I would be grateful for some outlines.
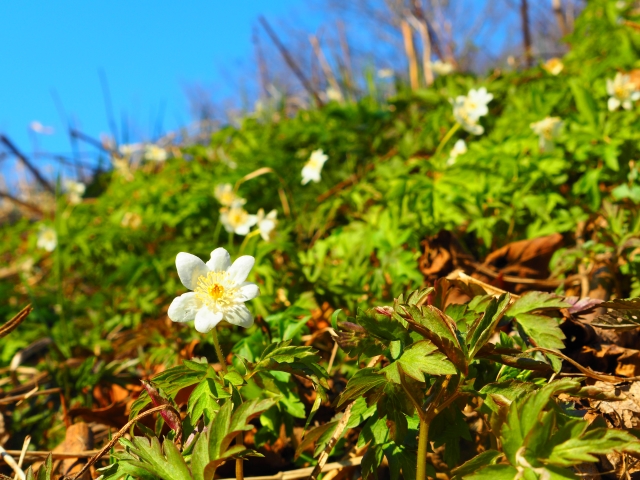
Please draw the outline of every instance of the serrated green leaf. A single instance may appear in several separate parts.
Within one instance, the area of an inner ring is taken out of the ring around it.
[[[626,452],[636,454],[640,453],[640,441],[634,436],[627,432],[619,430],[604,428],[599,428],[590,431],[578,438],[571,438],[561,444],[554,446],[549,457],[546,460],[547,463],[562,467],[566,467],[585,462],[596,462],[599,460],[597,455],[605,455],[615,452]]]
[[[528,313],[540,310],[566,308],[572,306],[562,298],[550,293],[535,291],[528,291],[519,298],[507,309],[506,314],[511,317],[515,317],[521,314]]]
[[[452,470],[452,474],[457,478],[463,477],[476,471],[483,467],[495,464],[504,454],[496,450],[487,450],[469,460],[462,465]]]
[[[306,433],[302,441],[298,446],[295,453],[295,458],[298,458],[301,453],[308,448],[315,444],[316,441],[327,431],[334,432],[338,424],[338,421],[333,421],[322,425],[315,427],[307,432]]]
[[[421,382],[427,381],[424,374],[435,375],[446,375],[459,373],[457,369],[447,358],[444,354],[440,352],[434,344],[428,340],[422,340],[411,345],[410,347],[406,348],[399,359],[381,370],[390,381],[399,384],[401,383],[398,368],[399,365],[405,374],[414,379]]]
[[[345,389],[340,398],[336,408],[340,409],[341,407],[354,400],[363,396],[371,390],[380,388],[385,385],[388,381],[386,377],[379,373],[375,373],[372,368],[366,368],[359,371],[349,380]]]
[[[484,313],[470,326],[466,337],[466,341],[469,351],[469,358],[474,358],[477,353],[487,342],[493,333],[495,329],[507,310],[511,298],[509,294],[502,294],[498,299],[491,298],[486,306]]]
[[[203,414],[205,415],[205,423],[208,423],[212,420],[213,416],[220,408],[217,400],[221,391],[225,393],[224,398],[229,397],[229,393],[219,388],[214,379],[206,378],[196,386],[189,397],[187,405],[187,410],[191,418],[192,424],[196,424]]]
[[[492,395],[497,394],[512,402],[518,398],[528,393],[537,389],[536,385],[532,383],[524,382],[517,380],[507,380],[509,381],[494,383],[490,383],[484,386],[479,392],[484,400],[484,404],[492,411],[497,413],[499,411],[499,407],[492,398]]]
[[[564,348],[563,341],[566,337],[560,328],[557,320],[546,316],[525,313],[521,313],[515,317],[518,324],[532,345],[556,350],[560,350]],[[561,359],[553,355],[546,355],[556,372],[560,370],[562,363]]]

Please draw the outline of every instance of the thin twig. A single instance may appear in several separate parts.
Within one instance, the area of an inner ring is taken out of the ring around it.
[[[0,446],[0,456],[12,469],[19,478],[21,480],[25,480],[25,475],[21,468],[18,465],[12,456],[8,454],[6,450]]]
[[[316,480],[319,474],[326,470],[323,469],[328,459],[330,454],[338,440],[342,435],[350,417],[351,411],[355,402],[355,400],[348,404],[331,438],[326,446],[323,450],[318,459],[318,463],[312,471],[309,477],[310,480]],[[374,357],[368,362],[367,367],[368,368],[374,367],[381,357],[380,355]]]
[[[400,24],[405,50],[409,65],[409,73],[411,89],[416,91],[419,87],[418,67],[412,32],[409,23],[403,19]]]
[[[6,192],[0,191],[0,197],[6,198],[12,202],[25,208],[39,215],[43,215],[43,211],[40,208],[23,201],[17,198]]]
[[[165,410],[173,410],[179,417],[179,413],[176,408],[169,404],[165,404],[150,409],[138,415],[122,427],[113,437],[110,442],[106,445],[85,464],[82,468],[71,480],[76,480],[79,478],[95,463],[118,442],[118,440],[128,432],[129,428],[141,419],[160,411]],[[182,432],[176,432],[176,436],[180,437]]]
[[[61,392],[61,388],[52,388],[48,389],[39,391],[35,390],[32,390],[27,393],[3,398],[0,399],[0,405],[12,403],[18,401],[22,401],[34,396],[45,395]]]
[[[52,194],[55,194],[55,189],[42,175],[39,171],[17,148],[9,139],[6,135],[0,134],[0,140],[10,151],[10,152],[20,160],[34,176],[39,183]]]
[[[24,461],[25,455],[31,441],[31,436],[27,435],[24,440],[23,445],[18,462],[18,467],[21,469]],[[14,480],[18,480],[19,476],[17,472],[16,473],[14,477]]]

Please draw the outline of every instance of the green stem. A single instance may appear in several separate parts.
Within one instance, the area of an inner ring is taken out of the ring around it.
[[[419,428],[419,433],[417,459],[416,480],[426,480],[427,478],[426,474],[428,437],[429,429],[429,421],[421,416]]]
[[[238,254],[241,255],[246,247],[248,243],[249,239],[261,233],[260,232],[260,231],[261,230],[257,229],[253,231],[246,235],[239,249],[239,250]]]
[[[230,231],[232,232],[229,232],[228,241],[228,250],[232,250],[233,249],[234,241],[234,232]]]
[[[452,128],[447,132],[439,144],[434,154],[434,157],[437,157],[441,152],[444,147],[451,138],[457,131],[460,127],[460,124],[456,122]]]
[[[220,233],[222,225],[220,221],[218,219],[218,221],[215,228],[213,236],[213,245],[218,245]]]
[[[216,329],[215,328],[212,330],[212,334],[214,346],[217,355],[223,372],[225,374],[228,372],[226,360],[222,351],[218,338]]]

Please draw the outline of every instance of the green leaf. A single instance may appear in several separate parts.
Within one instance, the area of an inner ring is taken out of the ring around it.
[[[445,355],[438,351],[437,347],[430,340],[422,340],[411,345],[410,347],[406,348],[399,359],[381,370],[390,381],[399,384],[401,383],[398,368],[399,365],[405,374],[417,381],[422,382],[426,381],[424,374],[437,375],[452,375],[458,373],[456,367],[447,359]]]
[[[484,312],[470,327],[466,337],[466,342],[469,349],[469,358],[473,358],[476,354],[487,342],[493,333],[500,320],[501,320],[507,309],[511,298],[509,294],[502,294],[498,299],[492,298],[486,307]]]
[[[341,395],[336,408],[338,409],[354,400],[363,396],[371,390],[378,389],[383,386],[388,382],[387,378],[382,374],[374,372],[373,368],[366,368],[361,370],[360,370],[349,380],[345,389]]]
[[[533,291],[529,291],[524,294],[518,299],[507,309],[506,314],[511,317],[515,317],[520,314],[532,312],[540,310],[567,308],[572,305],[562,299],[562,298],[550,293]]]
[[[189,397],[187,407],[187,411],[191,418],[191,422],[194,426],[203,414],[205,415],[205,423],[208,423],[212,420],[214,413],[218,411],[220,407],[216,400],[219,398],[220,390],[227,394],[223,396],[228,398],[229,394],[217,386],[214,379],[207,378],[198,384]]]
[[[469,460],[462,465],[452,470],[452,474],[456,477],[462,477],[477,471],[482,467],[483,467],[495,464],[504,454],[496,450],[486,450],[475,457]]]
[[[313,445],[325,432],[331,432],[332,435],[338,425],[338,421],[333,421],[316,427],[308,431],[305,435],[302,441],[298,446],[295,453],[296,460],[302,452]]]
[[[619,430],[604,428],[598,428],[590,431],[578,438],[570,438],[566,441],[554,446],[546,462],[553,465],[564,467],[570,466],[585,462],[596,462],[599,460],[597,455],[606,455],[614,452],[626,452],[636,454],[640,454],[640,441],[634,436],[627,432]]]
[[[564,348],[563,340],[566,338],[559,325],[556,319],[540,315],[526,313],[522,313],[516,316],[516,321],[524,333],[523,337],[527,338],[532,345],[556,350],[560,350]],[[559,372],[562,364],[561,359],[556,356],[549,354],[547,357],[551,363],[555,371]]]
[[[508,465],[491,465],[481,469],[474,473],[464,475],[462,478],[465,480],[514,480],[518,472],[515,467]]]
[[[532,383],[524,382],[517,380],[511,380],[503,382],[495,383],[490,383],[484,386],[479,392],[484,400],[483,406],[488,407],[492,412],[498,413],[500,409],[498,405],[493,401],[492,395],[500,395],[511,402],[524,395],[537,389],[536,385]]]
[[[577,108],[583,118],[595,129],[597,125],[597,105],[590,92],[580,84],[580,80],[577,78],[572,78],[568,82],[574,97]]]

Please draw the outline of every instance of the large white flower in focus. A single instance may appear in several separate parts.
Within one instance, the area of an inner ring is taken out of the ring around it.
[[[247,328],[254,324],[253,316],[244,303],[258,296],[260,292],[257,284],[245,282],[256,260],[251,256],[240,256],[232,265],[229,253],[223,248],[218,248],[211,252],[211,259],[205,263],[199,258],[189,253],[181,252],[176,256],[176,267],[182,284],[191,291],[174,299],[169,307],[168,316],[173,322],[184,322],[195,321],[195,329],[203,334],[211,331],[220,321],[224,320],[232,324]]]
[[[302,169],[302,184],[305,185],[311,181],[318,183],[321,178],[321,173],[324,163],[328,160],[328,156],[324,153],[322,149],[318,149],[313,151],[309,159]]]
[[[640,91],[638,91],[635,85],[631,80],[629,75],[618,72],[613,80],[607,78],[607,92],[610,96],[608,103],[608,107],[609,111],[615,111],[621,106],[626,110],[631,110],[634,102],[640,99]]]

